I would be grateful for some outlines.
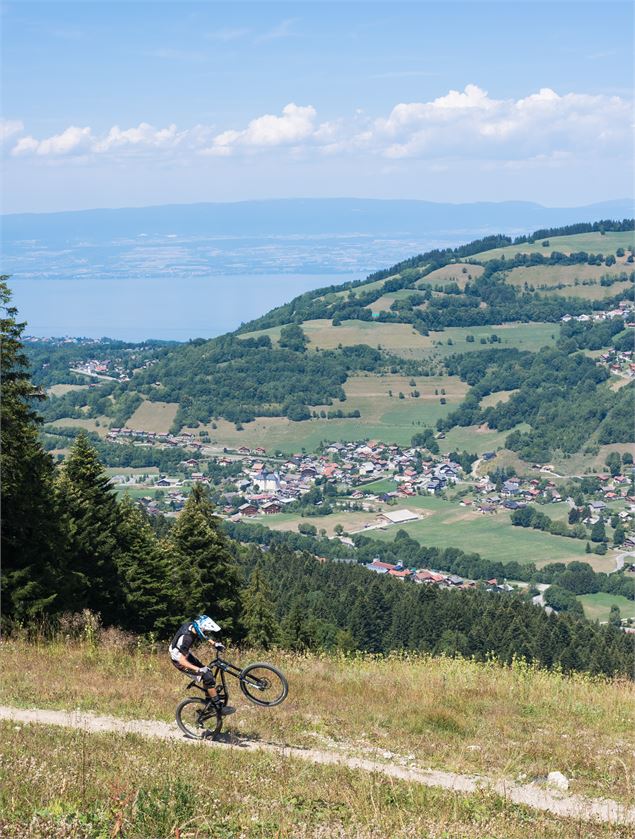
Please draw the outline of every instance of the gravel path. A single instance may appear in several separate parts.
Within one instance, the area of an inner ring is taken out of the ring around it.
[[[457,792],[472,793],[484,789],[494,791],[513,803],[524,805],[565,817],[635,825],[635,807],[629,807],[608,799],[593,799],[562,793],[533,784],[523,784],[473,775],[465,775],[442,771],[413,769],[388,763],[382,763],[330,751],[290,747],[229,737],[218,742],[187,740],[174,725],[152,720],[130,720],[109,716],[99,716],[86,712],[72,712],[38,709],[24,709],[0,705],[0,719],[29,724],[33,723],[53,725],[99,733],[134,734],[142,736],[182,742],[205,747],[273,752],[283,756],[309,761],[316,764],[341,765],[433,787],[439,787]]]

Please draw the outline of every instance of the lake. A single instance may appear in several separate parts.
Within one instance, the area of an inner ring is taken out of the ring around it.
[[[243,322],[251,320],[309,290],[360,279],[363,274],[238,274],[188,278],[70,279],[39,279],[13,278],[9,282],[20,321],[28,322],[24,333],[40,337],[55,336],[108,337],[130,341],[139,341],[152,338],[184,341],[198,337],[209,338],[235,329]]]

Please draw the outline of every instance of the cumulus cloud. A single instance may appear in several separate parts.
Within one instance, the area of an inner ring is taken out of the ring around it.
[[[310,104],[287,103],[278,114],[256,115],[242,127],[216,128],[205,124],[180,129],[174,124],[158,128],[143,121],[130,129],[115,125],[99,136],[89,127],[70,126],[60,133],[40,140],[28,135],[18,138],[11,154],[45,157],[84,156],[191,156],[197,154],[224,157],[243,154],[256,155],[282,149],[295,158],[310,155],[334,156],[361,155],[392,161],[423,159],[431,164],[458,159],[470,161],[526,162],[530,165],[561,165],[572,160],[607,155],[630,157],[632,145],[631,103],[620,97],[577,93],[561,94],[547,87],[517,99],[497,99],[475,84],[467,84],[463,90],[451,90],[429,101],[397,103],[386,115],[373,118],[362,111],[320,123],[316,109]],[[4,136],[14,137],[23,131],[22,123],[14,119],[3,124]]]
[[[266,114],[251,120],[244,130],[227,130],[215,136],[212,145],[205,153],[222,156],[231,154],[236,147],[256,148],[295,144],[309,140],[315,131],[316,109],[312,106],[299,106],[294,103],[289,103],[283,108],[281,116]]]
[[[12,155],[33,154],[40,156],[54,156],[52,157],[80,154],[90,150],[93,139],[90,127],[83,127],[71,126],[60,133],[39,141],[29,135],[20,139],[12,151]]]

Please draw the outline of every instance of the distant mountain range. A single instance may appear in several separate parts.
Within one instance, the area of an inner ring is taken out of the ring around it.
[[[625,199],[603,202],[580,207],[548,208],[535,203],[520,201],[453,204],[414,200],[335,198],[307,198],[219,203],[179,204],[135,208],[101,209],[48,213],[9,214],[2,217],[3,240],[9,246],[18,240],[33,239],[51,242],[72,241],[86,237],[102,242],[118,237],[133,237],[141,235],[212,236],[227,235],[250,236],[275,235],[336,235],[357,234],[423,238],[448,237],[464,242],[466,234],[479,235],[490,232],[515,234],[538,228],[606,218],[621,218],[633,215],[633,200]]]

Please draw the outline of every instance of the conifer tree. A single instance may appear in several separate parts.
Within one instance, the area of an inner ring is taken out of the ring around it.
[[[279,640],[280,633],[273,604],[273,595],[260,568],[256,566],[251,575],[248,586],[243,593],[243,624],[246,631],[245,640],[250,644],[264,649],[268,649]]]
[[[119,509],[114,492],[95,449],[91,444],[86,434],[82,432],[77,437],[58,481],[58,495],[68,542],[69,561],[73,576],[71,583],[74,594],[74,611],[87,608],[100,613],[105,624],[117,623],[122,618],[124,600],[115,559],[118,543]]]
[[[17,310],[10,305],[11,295],[4,276],[0,278],[0,396],[1,422],[0,467],[2,479],[2,610],[3,618],[26,620],[38,614],[62,611],[67,605],[57,584],[64,575],[63,541],[53,488],[54,466],[52,459],[39,443],[37,426],[40,420],[33,408],[33,402],[42,396],[31,382],[21,340],[24,324],[16,321]]]
[[[141,509],[126,497],[119,505],[120,520],[116,556],[116,563],[124,598],[122,613],[122,625],[137,633],[157,632],[162,635],[172,629],[178,617],[175,601],[176,580],[175,573],[164,545],[158,541],[149,522]]]
[[[285,647],[295,650],[301,650],[310,649],[314,644],[314,640],[310,624],[307,618],[307,607],[303,597],[298,595],[292,599],[290,608],[282,623],[282,639]]]
[[[225,636],[239,637],[240,586],[236,565],[229,540],[222,533],[206,488],[199,484],[195,484],[180,516],[171,531],[168,544],[173,554],[171,558],[176,568],[177,594],[182,620],[201,612],[206,612],[220,624]]]

